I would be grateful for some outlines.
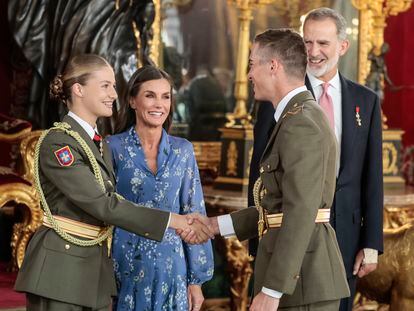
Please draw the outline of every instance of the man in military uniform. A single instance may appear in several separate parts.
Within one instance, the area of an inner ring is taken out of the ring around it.
[[[334,231],[329,223],[330,209],[332,204],[335,186],[336,141],[327,119],[304,84],[307,61],[306,48],[300,35],[288,29],[268,30],[256,37],[251,51],[249,78],[253,85],[256,100],[272,101],[274,107],[276,124],[261,159],[260,168],[260,178],[256,184],[255,195],[258,200],[261,196],[260,209],[249,208],[230,214],[211,219],[212,230],[226,237],[235,234],[240,241],[257,236],[261,237],[255,264],[254,297],[250,310],[312,310],[337,311],[340,299],[349,295],[345,272]]]

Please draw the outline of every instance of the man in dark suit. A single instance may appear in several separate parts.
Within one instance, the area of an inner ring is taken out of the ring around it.
[[[303,33],[308,52],[308,61],[306,85],[320,104],[322,97],[329,95],[332,106],[330,117],[339,148],[336,191],[331,214],[331,223],[336,231],[338,241],[343,258],[351,291],[351,298],[342,299],[340,310],[351,310],[356,284],[356,276],[361,277],[376,269],[378,253],[383,252],[382,221],[383,195],[382,160],[382,137],[380,103],[375,93],[368,89],[343,77],[338,71],[337,64],[340,57],[346,53],[349,44],[346,38],[346,24],[344,18],[336,12],[328,8],[320,8],[310,12],[304,21]],[[255,142],[252,162],[261,156],[263,149],[258,141],[268,140],[273,115],[265,109],[259,109],[254,137]],[[258,162],[251,164],[251,176],[257,173]],[[325,82],[329,82],[326,95],[322,88]]]

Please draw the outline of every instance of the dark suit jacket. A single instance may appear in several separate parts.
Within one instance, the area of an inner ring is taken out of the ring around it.
[[[51,131],[44,139],[40,149],[40,179],[46,200],[52,213],[85,223],[100,226],[107,224],[112,224],[148,238],[160,241],[163,237],[169,218],[169,213],[159,210],[144,208],[125,200],[120,199],[114,195],[114,189],[115,181],[110,153],[105,144],[103,158],[99,153],[98,149],[88,135],[78,123],[67,115],[63,121],[68,123],[74,131],[78,132],[92,150],[101,169],[102,175],[106,189],[106,194],[102,191],[94,176],[88,159],[84,151],[75,139],[62,131]],[[16,290],[31,293],[51,299],[96,309],[109,305],[111,301],[111,295],[116,295],[116,289],[112,261],[108,256],[108,250],[105,243],[89,247],[81,247],[65,241],[52,229],[41,226],[32,238],[28,246],[23,263],[18,275],[15,286]],[[68,166],[60,166],[53,152],[68,145],[74,157],[73,165]]]
[[[318,209],[330,208],[335,190],[335,166],[337,150],[335,138],[323,113],[308,90],[296,95],[289,101],[273,131],[261,159],[260,167],[260,176],[266,191],[260,205],[270,214],[283,213],[282,227],[269,229],[260,241],[255,266],[255,295],[264,287],[284,293],[280,303],[280,307],[298,306],[348,297],[349,293],[345,271],[333,228],[329,223],[314,223]],[[242,240],[257,236],[257,225],[258,211],[252,207],[231,214],[237,237]]]
[[[340,166],[333,206],[331,223],[335,229],[348,277],[351,276],[356,253],[363,248],[373,248],[382,253],[383,249],[383,235],[382,231],[383,209],[382,143],[381,108],[377,95],[371,90],[359,84],[353,82],[340,75],[342,98],[342,133]],[[270,127],[273,114],[267,111],[263,113],[259,110],[255,127],[254,138],[255,143],[253,152],[252,161],[258,158],[264,151],[260,148],[263,144],[256,141],[268,139],[269,129],[258,124],[265,124]],[[359,127],[356,121],[356,110],[358,106],[362,122]],[[313,93],[310,83],[306,76],[306,86]],[[257,168],[259,164],[251,163],[251,169]],[[253,176],[255,172],[251,171],[249,175]],[[252,196],[250,191],[248,197]]]

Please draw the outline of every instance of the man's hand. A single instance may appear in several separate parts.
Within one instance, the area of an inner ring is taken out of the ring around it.
[[[194,225],[201,224],[205,226],[209,229],[210,235],[211,233],[210,238],[214,239],[214,235],[218,235],[220,233],[218,224],[217,217],[213,217],[209,218],[200,214],[196,213],[192,213],[194,214],[190,214],[186,215],[188,225]],[[187,230],[182,230],[178,229],[176,231],[185,242],[192,244],[196,244],[194,234]]]
[[[213,234],[214,239],[214,235],[218,235],[220,234],[217,217],[209,217],[196,213],[192,213],[194,214],[188,214],[187,217],[187,221],[189,225],[194,224],[192,223],[198,222],[203,224],[208,227],[209,227],[211,233]]]
[[[209,228],[209,222],[207,217],[196,213],[195,214],[183,215],[171,214],[170,227],[176,230],[176,231],[185,242],[191,244],[199,244],[207,242],[210,238],[214,238],[214,235]],[[201,219],[204,221],[197,221],[189,220],[189,217],[194,217],[194,219]]]
[[[189,311],[196,311],[200,310],[203,302],[204,301],[204,297],[200,285],[189,285],[188,288],[188,299]]]
[[[365,276],[376,269],[377,267],[377,263],[373,263],[363,264],[364,256],[364,251],[362,248],[357,254],[354,265],[353,271],[353,275],[358,275],[359,279]]]
[[[280,299],[271,297],[272,296],[267,295],[262,292],[261,292],[255,296],[251,305],[249,309],[251,311],[276,311],[278,308]]]

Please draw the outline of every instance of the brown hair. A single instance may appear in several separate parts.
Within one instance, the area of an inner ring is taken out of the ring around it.
[[[115,133],[120,133],[126,131],[130,127],[136,123],[135,111],[131,108],[130,103],[131,99],[132,99],[138,95],[141,85],[146,82],[153,80],[165,79],[170,83],[171,102],[169,114],[162,127],[168,132],[172,124],[173,112],[173,104],[172,97],[173,81],[169,74],[162,70],[153,66],[148,65],[140,68],[134,73],[128,82],[126,90],[122,98],[120,105],[120,111],[117,120],[115,128]]]
[[[85,85],[93,71],[95,71],[107,66],[112,68],[110,64],[102,57],[94,54],[82,54],[73,57],[67,64],[63,73],[55,77],[50,84],[50,97],[56,101],[60,101],[67,105],[72,99],[71,87],[76,83],[83,85]]]
[[[258,44],[263,51],[262,52],[265,57],[275,57],[281,62],[287,75],[299,79],[304,79],[306,71],[307,61],[307,51],[302,36],[293,30],[285,28],[287,29],[269,29],[262,33],[256,36],[254,42]]]

